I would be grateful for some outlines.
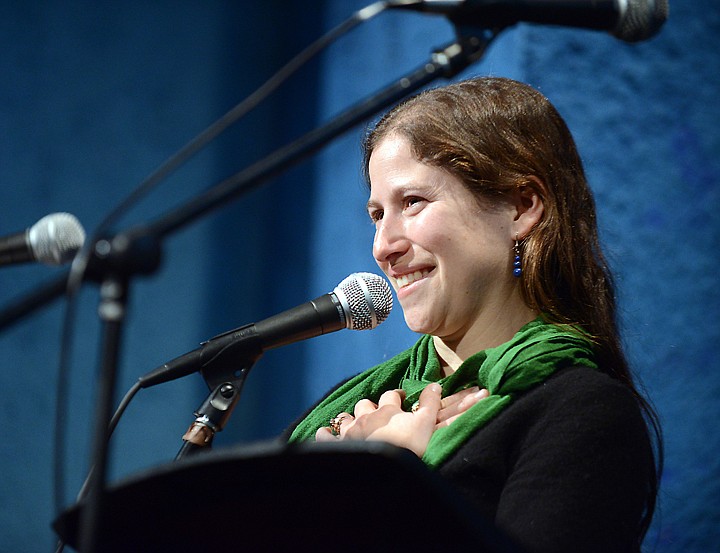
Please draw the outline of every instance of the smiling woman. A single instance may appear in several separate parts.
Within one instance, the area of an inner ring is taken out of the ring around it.
[[[635,388],[618,338],[612,282],[598,243],[594,204],[572,136],[551,102],[531,87],[508,79],[480,78],[425,92],[389,111],[365,140],[365,167],[370,189],[368,212],[375,225],[373,256],[394,286],[408,326],[422,335],[414,347],[340,385],[294,426],[289,440],[381,440],[410,449],[470,499],[479,510],[527,552],[638,551],[653,512],[657,490],[657,472],[648,423],[660,441],[655,415]]]
[[[418,161],[408,140],[397,132],[383,140],[374,151],[369,163],[369,174],[372,185],[369,212],[377,227],[372,252],[378,264],[394,285],[408,326],[412,331],[433,335],[447,374],[457,369],[461,360],[478,351],[496,346],[510,339],[521,326],[537,317],[538,313],[526,305],[520,293],[518,280],[511,277],[509,247],[516,237],[525,237],[543,214],[542,200],[534,189],[526,186],[495,204],[477,197],[453,174],[441,168]]]

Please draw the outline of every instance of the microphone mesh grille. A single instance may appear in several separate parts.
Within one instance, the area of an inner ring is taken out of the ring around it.
[[[32,226],[28,236],[30,244],[36,259],[43,263],[51,265],[60,265],[71,260],[84,243],[85,237],[85,231],[75,216],[68,213],[54,213],[44,217]]]
[[[372,273],[353,273],[344,279],[337,287],[335,291],[338,295],[343,295],[347,301],[347,306],[349,313],[347,327],[354,330],[361,330],[372,329],[386,320],[392,308],[393,302],[389,284],[381,277]]]
[[[669,9],[668,0],[626,0],[627,3],[625,12],[613,34],[617,37],[628,42],[636,42],[648,39],[657,33],[668,17]]]

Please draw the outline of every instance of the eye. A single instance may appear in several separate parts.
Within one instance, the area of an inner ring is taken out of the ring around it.
[[[421,205],[426,199],[416,196],[409,196],[404,199],[404,208],[409,209]]]
[[[373,224],[374,224],[381,220],[382,219],[384,214],[383,210],[379,209],[373,209],[368,212],[368,214]]]

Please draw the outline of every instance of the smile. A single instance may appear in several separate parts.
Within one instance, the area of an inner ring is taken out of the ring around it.
[[[431,270],[427,270],[417,271],[401,276],[394,279],[398,289],[401,289],[411,284],[416,281],[426,277]]]

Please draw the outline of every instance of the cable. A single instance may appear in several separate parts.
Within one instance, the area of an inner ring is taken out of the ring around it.
[[[109,424],[109,435],[112,435],[119,421],[130,402],[141,388],[139,379],[126,393],[116,410]],[[84,498],[88,485],[91,480],[94,469],[94,467],[91,467],[85,480],[79,492],[78,492],[76,500],[79,502]],[[64,540],[59,540],[56,546],[56,553],[60,553],[64,550],[65,544]]]
[[[128,391],[119,405],[108,426],[110,436],[112,435],[119,421],[130,402],[141,388],[140,382],[138,380]],[[94,468],[91,468],[87,477],[77,496],[77,501],[80,501],[84,496]]]

